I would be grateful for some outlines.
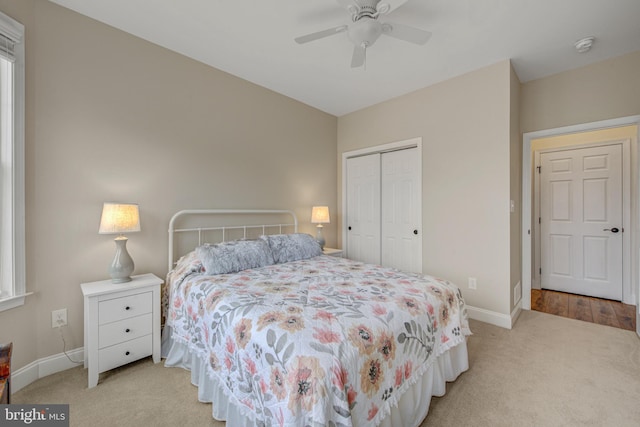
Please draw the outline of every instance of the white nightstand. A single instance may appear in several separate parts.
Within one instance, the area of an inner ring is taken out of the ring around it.
[[[152,274],[132,276],[131,282],[115,284],[108,280],[81,284],[84,300],[84,366],[89,369],[88,380],[88,388],[97,386],[99,374],[106,371],[147,356],[152,355],[154,363],[160,362],[160,344],[161,340],[160,327],[160,286],[164,281]]]
[[[338,249],[325,247],[323,250],[323,254],[337,257],[343,257],[343,251],[342,249]]]

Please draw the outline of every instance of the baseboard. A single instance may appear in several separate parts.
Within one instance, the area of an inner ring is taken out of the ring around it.
[[[84,363],[84,348],[73,349],[65,353],[61,353],[37,360],[13,372],[11,376],[11,383],[12,393],[16,392],[28,385],[46,376],[72,368]],[[72,360],[79,362],[75,364]]]
[[[521,302],[519,302],[510,315],[503,314],[488,310],[467,305],[467,310],[469,318],[487,323],[507,329],[512,329],[512,328],[521,312]]]

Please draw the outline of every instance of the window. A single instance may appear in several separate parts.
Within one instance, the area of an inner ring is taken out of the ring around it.
[[[24,155],[24,26],[0,12],[0,224],[0,311],[23,305],[26,294],[25,267],[25,234]]]

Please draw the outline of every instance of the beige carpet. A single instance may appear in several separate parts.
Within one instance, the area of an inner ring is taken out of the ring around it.
[[[526,310],[511,331],[476,321],[470,322],[474,335],[469,338],[470,369],[447,387],[447,395],[432,400],[430,412],[422,426],[640,426],[640,340],[636,333]],[[99,386],[87,390],[87,373],[81,366],[42,379],[13,394],[13,403],[69,403],[71,426],[225,426],[211,418],[211,405],[197,402],[197,389],[189,383],[189,372],[176,368],[167,368],[147,359],[101,375]]]

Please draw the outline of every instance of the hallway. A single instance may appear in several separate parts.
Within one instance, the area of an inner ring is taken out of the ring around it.
[[[636,330],[636,325],[635,306],[621,303],[621,302],[566,293],[547,290],[532,289],[531,294],[531,309],[533,310],[603,325],[634,331]]]

